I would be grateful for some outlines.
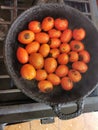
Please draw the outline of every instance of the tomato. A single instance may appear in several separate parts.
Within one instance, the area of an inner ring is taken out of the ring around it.
[[[47,57],[49,53],[50,49],[50,46],[47,44],[42,44],[39,50],[39,52],[43,57]]]
[[[68,91],[72,89],[73,88],[73,84],[72,80],[68,77],[63,77],[61,80],[61,86],[64,90]]]
[[[82,42],[74,40],[73,39],[70,43],[71,50],[74,51],[78,52],[84,50],[84,44]]]
[[[46,58],[44,62],[44,69],[47,71],[45,72],[52,73],[56,70],[57,65],[57,61],[53,58]]]
[[[45,17],[42,22],[42,28],[44,31],[48,31],[54,27],[54,19],[51,17]]]
[[[31,53],[29,59],[29,63],[35,67],[36,69],[40,69],[43,68],[44,64],[44,60],[42,55],[39,53]]]
[[[69,57],[69,61],[72,62],[78,61],[79,57],[78,53],[74,51],[71,51],[68,53]]]
[[[59,47],[61,43],[59,39],[57,38],[51,38],[49,42],[48,43],[50,46],[50,48],[55,48]]]
[[[47,76],[48,81],[49,81],[54,85],[59,85],[60,83],[60,79],[56,74],[52,73]]]
[[[54,29],[52,29],[48,31],[49,37],[52,38],[59,38],[61,35],[61,31]]]
[[[71,29],[66,29],[61,35],[61,39],[60,37],[61,41],[62,42],[69,42],[70,41],[72,37],[72,33]]]
[[[67,43],[62,43],[60,46],[60,52],[63,53],[68,53],[70,50],[70,45]]]
[[[28,62],[28,58],[29,59],[27,51],[23,48],[22,47],[18,47],[16,54],[17,56],[18,61],[23,64]]]
[[[36,75],[36,71],[34,67],[33,66],[29,64],[26,64],[22,66],[20,72],[21,76],[25,79],[30,80],[34,79]]]
[[[35,40],[38,42],[44,44],[42,43],[47,43],[49,40],[49,35],[47,33],[41,32],[40,33],[36,33],[35,36]]]
[[[85,30],[82,28],[78,28],[80,29],[74,29],[73,32],[73,38],[76,40],[83,40],[85,38],[86,34]]]
[[[81,61],[77,61],[72,64],[72,68],[78,70],[79,72],[84,73],[88,70],[88,66],[83,62]]]
[[[51,82],[47,80],[41,80],[43,81],[39,81],[38,86],[38,87],[41,92],[48,93],[52,91],[53,90],[53,86]]]
[[[65,65],[59,65],[56,70],[55,72],[57,76],[58,75],[59,77],[63,77],[67,75],[69,70],[67,66]]]
[[[67,19],[57,18],[56,20],[55,18],[54,24],[56,29],[61,30],[61,31],[67,29],[68,25],[68,20]]]
[[[72,69],[70,71],[69,69],[68,75],[70,79],[74,82],[79,82],[80,81],[82,77],[79,71]]]
[[[41,25],[39,21],[31,21],[28,25],[29,30],[34,31],[32,32],[37,33],[41,32]]]
[[[49,53],[49,57],[57,58],[60,53],[59,49],[55,48],[53,49],[51,49]]]
[[[31,31],[29,30],[25,30],[21,32],[18,34],[18,41],[23,44],[28,44],[32,42],[35,38],[35,34]]]
[[[39,81],[41,80],[45,80],[47,77],[47,72],[43,69],[39,69],[36,71],[36,75],[35,79]]]
[[[84,50],[82,51],[80,51],[79,54],[79,60],[85,62],[86,63],[90,62],[90,55],[88,51]]]
[[[64,65],[68,63],[69,59],[68,55],[65,53],[63,53],[59,55],[57,59],[58,63],[63,65],[64,63]]]

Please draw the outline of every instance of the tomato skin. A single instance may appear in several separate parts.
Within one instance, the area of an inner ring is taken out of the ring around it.
[[[59,47],[61,43],[59,39],[57,38],[51,38],[49,42],[48,43],[50,46],[50,48],[58,48]]]
[[[49,37],[52,38],[59,38],[61,35],[61,31],[54,29],[52,29],[48,31]]]
[[[90,55],[88,51],[84,50],[82,51],[80,51],[79,54],[79,60],[85,62],[85,63],[89,63],[90,61]]]
[[[47,44],[42,44],[39,49],[39,53],[44,57],[47,57],[49,53],[50,49],[50,46]]]
[[[47,78],[47,72],[43,69],[39,69],[36,71],[36,75],[35,79],[39,81],[44,80]]]
[[[60,46],[60,52],[63,53],[68,53],[70,50],[70,45],[67,43],[62,43]]]
[[[49,56],[50,57],[57,58],[58,57],[60,53],[59,49],[55,48],[54,49],[50,49]]]
[[[58,63],[63,65],[64,63],[64,65],[68,63],[69,59],[68,55],[65,53],[63,53],[59,55],[57,59]]]
[[[23,48],[22,47],[18,47],[16,54],[18,61],[23,64],[27,63],[29,58],[27,51]]]
[[[69,61],[72,62],[78,61],[79,57],[79,54],[78,53],[74,51],[71,51],[68,53],[69,57]]]

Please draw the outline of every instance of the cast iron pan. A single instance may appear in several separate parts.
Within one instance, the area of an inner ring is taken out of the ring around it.
[[[97,87],[98,79],[98,32],[91,21],[85,16],[82,13],[75,9],[64,4],[51,3],[49,4],[41,4],[37,6],[31,8],[22,13],[14,22],[11,26],[7,35],[5,42],[4,53],[5,63],[9,73],[11,77],[14,81],[17,87],[24,93],[31,98],[39,102],[43,102],[51,106],[52,106],[52,108],[56,114],[60,119],[69,119],[77,116],[81,114],[83,110],[83,99],[88,95]],[[32,20],[37,20],[42,21],[42,19],[47,16],[52,16],[53,18],[57,18],[59,17],[68,19],[69,23],[69,27],[72,29],[82,27],[86,30],[86,37],[83,41],[87,50],[88,50],[91,56],[91,60],[89,64],[88,63],[89,68],[88,70],[83,76],[82,80],[78,83],[74,84],[74,88],[69,92],[67,92],[61,89],[61,87],[56,87],[56,88],[52,93],[46,94],[39,92],[38,88],[37,87],[37,82],[33,80],[34,81],[29,81],[25,80],[21,77],[19,72],[20,68],[20,64],[18,62],[16,58],[16,52],[17,48],[19,45],[17,38],[18,33],[23,30],[27,28],[27,24]],[[59,104],[60,105],[69,103],[74,101],[77,105],[77,109],[78,110],[73,113],[67,115],[61,112]]]

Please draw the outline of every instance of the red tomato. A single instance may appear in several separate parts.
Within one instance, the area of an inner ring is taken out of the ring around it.
[[[90,55],[88,51],[84,50],[82,51],[80,51],[79,54],[79,60],[84,62],[87,63],[90,61]]]
[[[59,39],[57,38],[51,38],[49,42],[48,43],[50,46],[50,48],[55,48],[59,47],[61,43]]]
[[[52,38],[59,38],[61,35],[61,31],[54,29],[52,29],[48,31],[49,37]]]

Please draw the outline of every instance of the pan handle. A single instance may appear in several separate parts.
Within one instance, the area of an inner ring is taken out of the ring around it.
[[[84,103],[82,98],[81,100],[80,100],[76,102],[77,106],[77,110],[74,112],[70,114],[65,114],[61,112],[61,109],[59,105],[60,104],[52,106],[52,108],[55,113],[58,117],[59,119],[66,120],[71,119],[80,115],[81,114],[82,114],[84,106]]]

